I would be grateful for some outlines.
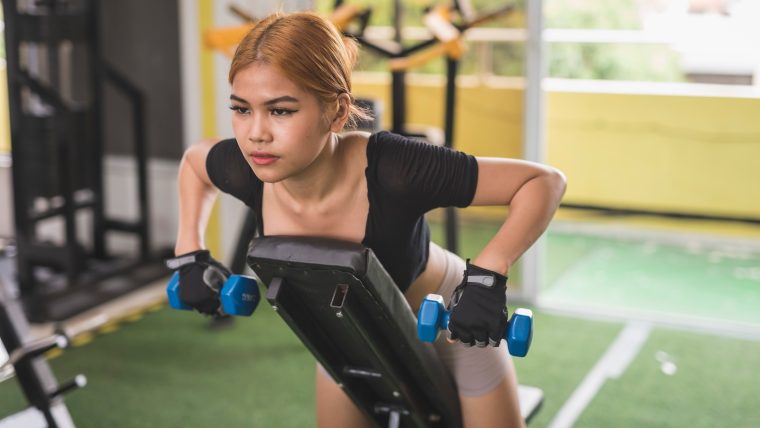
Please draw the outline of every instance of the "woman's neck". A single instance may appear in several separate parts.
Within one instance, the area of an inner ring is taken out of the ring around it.
[[[292,201],[301,204],[308,204],[317,203],[328,197],[343,180],[345,172],[340,160],[338,149],[340,139],[337,134],[331,132],[323,150],[309,167],[296,176],[290,177],[279,183],[281,188]]]

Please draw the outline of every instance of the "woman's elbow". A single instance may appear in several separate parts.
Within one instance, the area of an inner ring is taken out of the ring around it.
[[[565,193],[567,186],[567,178],[563,172],[556,168],[552,167],[548,167],[547,172],[547,177],[550,184],[551,189],[551,193],[554,197],[557,204],[559,204],[561,200]]]

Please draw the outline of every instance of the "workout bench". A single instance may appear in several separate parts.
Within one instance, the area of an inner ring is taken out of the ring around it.
[[[376,426],[402,427],[462,427],[462,417],[454,380],[436,355],[431,344],[421,342],[416,335],[416,318],[404,297],[371,250],[357,243],[306,237],[275,237],[254,238],[249,247],[247,263],[268,288],[267,300],[353,401]],[[543,392],[537,388],[520,386],[521,412],[526,421],[537,411],[543,401]]]

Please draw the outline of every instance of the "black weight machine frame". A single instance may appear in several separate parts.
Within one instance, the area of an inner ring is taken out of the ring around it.
[[[144,96],[136,86],[114,68],[107,64],[100,51],[100,35],[98,23],[98,0],[71,2],[56,0],[39,1],[25,10],[19,10],[18,0],[2,0],[4,15],[10,122],[12,147],[11,151],[18,272],[22,300],[31,321],[61,320],[166,275],[160,261],[172,253],[163,249],[154,254],[150,246],[148,183]],[[103,106],[104,88],[108,83],[129,101],[131,107],[137,182],[138,219],[130,221],[108,217],[105,212],[103,157],[104,153]],[[90,103],[68,101],[60,92],[62,73],[59,54],[63,41],[82,47],[87,56],[86,72],[90,74],[87,82],[79,82],[88,93]],[[137,237],[139,255],[126,259],[110,255],[105,242],[108,232],[119,232]],[[22,48],[25,44],[46,48],[47,82],[22,67]],[[52,218],[63,219],[65,242],[61,245],[40,240],[36,231],[38,223]],[[92,250],[87,250],[78,242],[77,214],[87,209],[92,215]],[[36,113],[23,105],[34,97],[48,109],[49,113]],[[110,278],[131,276],[129,281],[108,287],[101,285]],[[58,273],[46,278],[38,273],[39,268],[51,268]],[[38,192],[26,180],[47,188]],[[47,202],[41,208],[34,203],[41,199]]]
[[[12,256],[13,247],[0,248],[0,346],[4,347],[8,354],[7,361],[0,361],[0,383],[15,377],[26,399],[30,406],[26,409],[9,416],[0,415],[0,428],[17,428],[35,426],[47,426],[51,428],[67,428],[75,426],[63,400],[63,394],[86,385],[86,378],[81,374],[62,384],[58,383],[44,355],[48,350],[66,348],[70,342],[69,337],[60,330],[50,336],[34,340],[30,338],[28,321],[20,303],[17,298],[17,289],[13,286],[14,266]]]

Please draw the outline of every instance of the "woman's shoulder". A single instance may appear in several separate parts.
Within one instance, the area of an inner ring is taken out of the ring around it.
[[[344,152],[348,154],[353,158],[364,158],[368,160],[370,164],[374,163],[388,156],[392,156],[406,145],[420,143],[402,135],[383,130],[371,133],[364,131],[350,131],[342,133],[340,136]]]
[[[339,147],[345,158],[348,158],[352,162],[360,161],[361,159],[366,158],[367,146],[371,137],[371,133],[360,131],[350,131],[339,134],[340,143]]]
[[[340,134],[341,141],[347,144],[359,145],[363,144],[367,144],[372,135],[371,133],[364,131],[347,131]]]

